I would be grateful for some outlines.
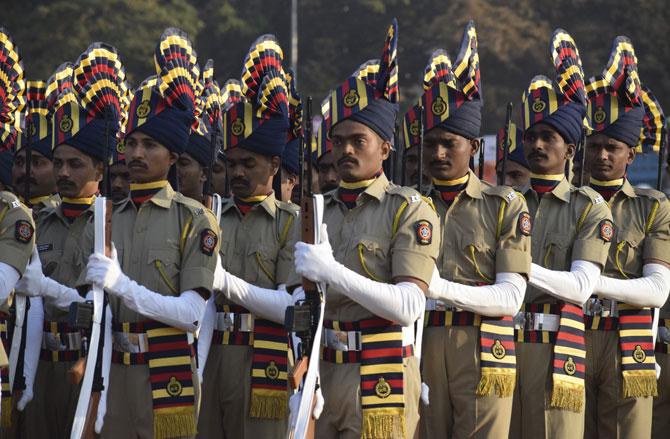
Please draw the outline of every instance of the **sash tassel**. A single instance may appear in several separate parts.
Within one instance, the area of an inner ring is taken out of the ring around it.
[[[379,408],[367,410],[363,410],[363,424],[362,439],[379,439],[402,438],[406,437],[404,417],[404,408],[399,407],[397,408]]]
[[[551,406],[555,408],[559,408],[579,413],[583,411],[585,396],[585,388],[583,384],[577,384],[565,381],[559,376],[555,374],[553,378],[553,386],[551,400]]]
[[[287,419],[287,395],[286,391],[278,390],[256,389],[252,392],[250,404],[250,418],[273,419]]]
[[[154,409],[154,437],[157,439],[183,437],[190,437],[195,436],[197,432],[193,407],[176,407],[164,409]]]

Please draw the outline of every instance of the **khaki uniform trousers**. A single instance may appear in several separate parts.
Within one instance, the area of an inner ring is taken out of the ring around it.
[[[500,398],[496,396],[478,397],[476,393],[480,378],[479,326],[449,326],[447,327],[428,327],[424,329],[422,354],[423,362],[423,379],[429,387],[429,406],[421,404],[421,437],[426,439],[433,438],[504,438],[508,437],[512,407],[512,397]]]
[[[320,366],[321,385],[325,402],[323,411],[316,424],[316,437],[320,439],[360,439],[362,430],[362,411],[360,393],[360,365],[356,363],[337,364],[321,361]],[[404,368],[404,401],[406,438],[414,438],[419,420],[419,405],[421,381],[417,357],[410,357],[403,360]]]
[[[67,361],[59,362],[49,362],[40,360],[33,387],[34,398],[26,407],[21,417],[22,429],[25,433],[25,437],[29,439],[59,438],[69,438],[79,395],[79,385],[75,386],[70,384],[68,372],[75,363]]]
[[[198,437],[204,439],[214,438],[237,439],[282,439],[286,436],[287,419],[275,420],[249,418],[249,411],[251,396],[251,368],[254,349],[250,346],[222,345],[218,344],[211,346],[204,372],[202,391],[202,400],[198,424]]]
[[[653,407],[652,439],[667,439],[670,434],[670,354],[656,352],[656,361],[661,368],[661,374],[658,383],[658,397],[653,400]]]
[[[133,365],[125,365],[112,363],[110,369],[110,384],[107,396],[107,409],[101,434],[101,439],[113,439],[122,438],[153,439],[154,433],[153,405],[149,371],[149,367],[145,364]],[[197,387],[196,383],[196,403],[197,401]]]
[[[540,438],[555,439],[573,439],[582,438],[584,433],[584,411],[578,412],[550,407],[552,387],[553,353],[553,343],[515,343],[517,359],[517,383],[514,394],[514,401],[510,438],[536,439]]]
[[[585,339],[587,351],[586,362],[586,394],[585,439],[598,438],[649,438],[651,433],[652,404],[653,397],[629,398],[623,399],[623,381],[621,369],[621,358],[618,331],[607,331],[585,330]]]

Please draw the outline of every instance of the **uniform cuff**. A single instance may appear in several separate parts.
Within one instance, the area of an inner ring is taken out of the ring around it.
[[[665,240],[653,239],[655,240],[645,241],[643,256],[643,260],[656,259],[664,262],[670,264],[670,240]]]
[[[583,240],[577,239],[574,243],[571,257],[571,261],[580,260],[591,262],[600,266],[601,268],[605,266],[607,255],[608,246],[603,240]]]
[[[213,287],[214,277],[214,272],[208,268],[202,267],[193,267],[180,271],[180,288],[181,292],[189,290],[195,291],[198,289],[203,289],[211,293]]]
[[[529,275],[532,258],[529,252],[516,249],[498,249],[496,252],[496,273],[516,273],[527,276]]]
[[[435,264],[434,259],[422,252],[407,250],[393,250],[392,257],[392,279],[400,277],[410,277],[420,280],[429,285],[432,278],[433,269]]]

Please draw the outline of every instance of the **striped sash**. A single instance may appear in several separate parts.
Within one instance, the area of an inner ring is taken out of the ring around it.
[[[481,376],[476,395],[483,396],[491,396],[495,393],[499,397],[508,397],[513,394],[516,378],[516,361],[514,337],[514,322],[511,316],[497,318],[482,318],[480,329],[480,358]]]
[[[551,402],[552,407],[570,410],[576,412],[581,412],[584,406],[585,396],[585,387],[584,383],[585,373],[585,358],[586,352],[584,336],[584,316],[581,308],[569,303],[563,303],[560,307],[560,320],[553,353],[553,373],[552,377],[553,383]]]
[[[283,419],[287,418],[288,400],[288,338],[286,330],[279,324],[258,318],[254,322],[251,390],[250,417],[265,419]]]
[[[195,404],[195,388],[193,380],[193,351],[185,331],[156,322],[147,322],[145,325],[148,342],[148,350],[147,357],[152,391],[154,422],[154,438],[172,438],[196,435]]]
[[[623,398],[631,398],[657,396],[657,384],[655,368],[655,361],[652,330],[653,324],[653,311],[649,308],[636,308],[625,304],[619,303],[619,344],[620,342],[623,382]]]

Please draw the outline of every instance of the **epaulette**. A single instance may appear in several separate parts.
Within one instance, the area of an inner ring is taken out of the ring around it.
[[[642,188],[634,187],[634,191],[636,195],[652,199],[661,202],[667,199],[667,196],[663,192],[650,188]]]
[[[593,205],[601,204],[605,202],[604,198],[595,190],[588,186],[581,186],[583,187],[576,188],[576,192],[585,196],[590,200]]]
[[[393,184],[389,184],[386,189],[386,192],[391,195],[397,195],[403,197],[407,202],[411,204],[419,201],[423,198],[415,189],[405,186],[401,186]]]
[[[496,196],[503,199],[508,203],[519,197],[523,199],[523,195],[522,195],[517,191],[513,188],[508,186],[495,186],[489,185],[489,186],[482,188],[482,192],[488,195]]]
[[[16,195],[10,192],[6,191],[1,191],[0,194],[0,201],[4,202],[5,204],[9,206],[9,208],[15,208],[23,206],[21,202]]]
[[[278,200],[277,200],[276,204],[277,208],[287,212],[294,216],[298,216],[300,210],[300,206],[294,203],[286,202]]]
[[[192,214],[194,218],[204,214],[207,210],[202,204],[195,200],[191,198],[187,197],[182,194],[177,192],[174,197],[173,200],[178,203],[185,206]]]

